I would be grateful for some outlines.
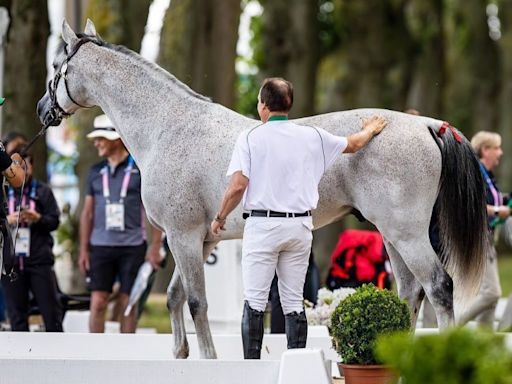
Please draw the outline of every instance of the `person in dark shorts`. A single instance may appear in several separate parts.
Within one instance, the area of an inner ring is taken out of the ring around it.
[[[99,155],[107,159],[92,167],[87,181],[85,202],[80,221],[80,252],[79,265],[81,270],[87,274],[91,298],[89,327],[91,332],[97,333],[104,332],[107,306],[114,282],[118,279],[120,284],[119,298],[123,313],[128,303],[130,292],[139,268],[146,258],[157,269],[160,259],[159,251],[162,232],[153,227],[150,246],[146,250],[145,227],[145,214],[141,199],[141,179],[140,172],[132,157],[127,151],[113,125],[106,115],[100,115],[94,121],[95,129],[86,136],[94,142]],[[126,317],[121,317],[121,333],[135,333],[137,308]]]
[[[54,270],[53,240],[51,233],[59,227],[59,218],[60,212],[51,188],[46,184],[32,177],[32,169],[33,159],[31,154],[27,154],[22,157],[25,161],[27,179],[23,189],[8,187],[8,214],[7,218],[10,228],[16,232],[15,252],[16,260],[14,268],[15,278],[3,275],[2,282],[6,295],[9,318],[12,331],[29,331],[29,325],[28,321],[30,305],[30,293],[34,297],[45,324],[45,330],[49,332],[62,332],[62,310],[58,295]],[[19,152],[23,152],[23,147],[19,147]]]

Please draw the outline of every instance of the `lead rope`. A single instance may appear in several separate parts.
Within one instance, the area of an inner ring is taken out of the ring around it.
[[[13,245],[12,243],[13,248],[12,252],[15,253],[17,237],[19,228],[20,214],[21,208],[21,204],[18,205],[17,214],[18,212],[14,234]],[[27,167],[25,159],[22,157],[25,176],[22,183],[20,195],[20,203],[22,198],[26,180],[26,173]],[[14,270],[15,262],[8,274],[5,270],[5,273],[9,278],[11,282],[15,281],[18,277],[16,272]],[[2,258],[0,270],[0,275],[3,269],[3,248],[2,250]],[[9,224],[7,223],[6,231],[10,231]],[[5,186],[3,189],[4,197],[5,200]],[[5,247],[5,238],[3,246]]]

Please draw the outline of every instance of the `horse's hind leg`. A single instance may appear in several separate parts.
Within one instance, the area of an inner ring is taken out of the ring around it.
[[[415,236],[411,233],[407,236],[401,236],[401,239],[393,242],[393,245],[401,256],[403,261],[410,271],[419,282],[423,288],[436,313],[439,328],[443,329],[454,324],[453,293],[453,283],[451,278],[443,267],[437,255],[431,246],[427,231],[424,236]]]
[[[385,245],[389,256],[397,286],[399,296],[407,302],[411,310],[412,322],[412,327],[414,328],[416,324],[420,306],[425,294],[424,290],[420,283],[409,269],[398,252],[388,240],[384,239]]]

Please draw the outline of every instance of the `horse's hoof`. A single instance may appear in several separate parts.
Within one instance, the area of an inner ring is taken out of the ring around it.
[[[174,354],[175,359],[187,359],[189,356],[189,350],[188,345],[185,347],[174,350],[173,354]]]

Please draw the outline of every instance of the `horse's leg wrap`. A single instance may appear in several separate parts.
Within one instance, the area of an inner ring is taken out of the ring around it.
[[[263,335],[264,331],[263,322],[263,318],[264,312],[259,311],[252,309],[247,301],[245,301],[241,327],[244,356],[245,359],[260,359]]]
[[[285,315],[285,330],[287,337],[288,349],[301,348],[305,348],[306,346],[308,327],[306,316],[304,311],[300,312],[302,313],[293,312],[289,314]]]

